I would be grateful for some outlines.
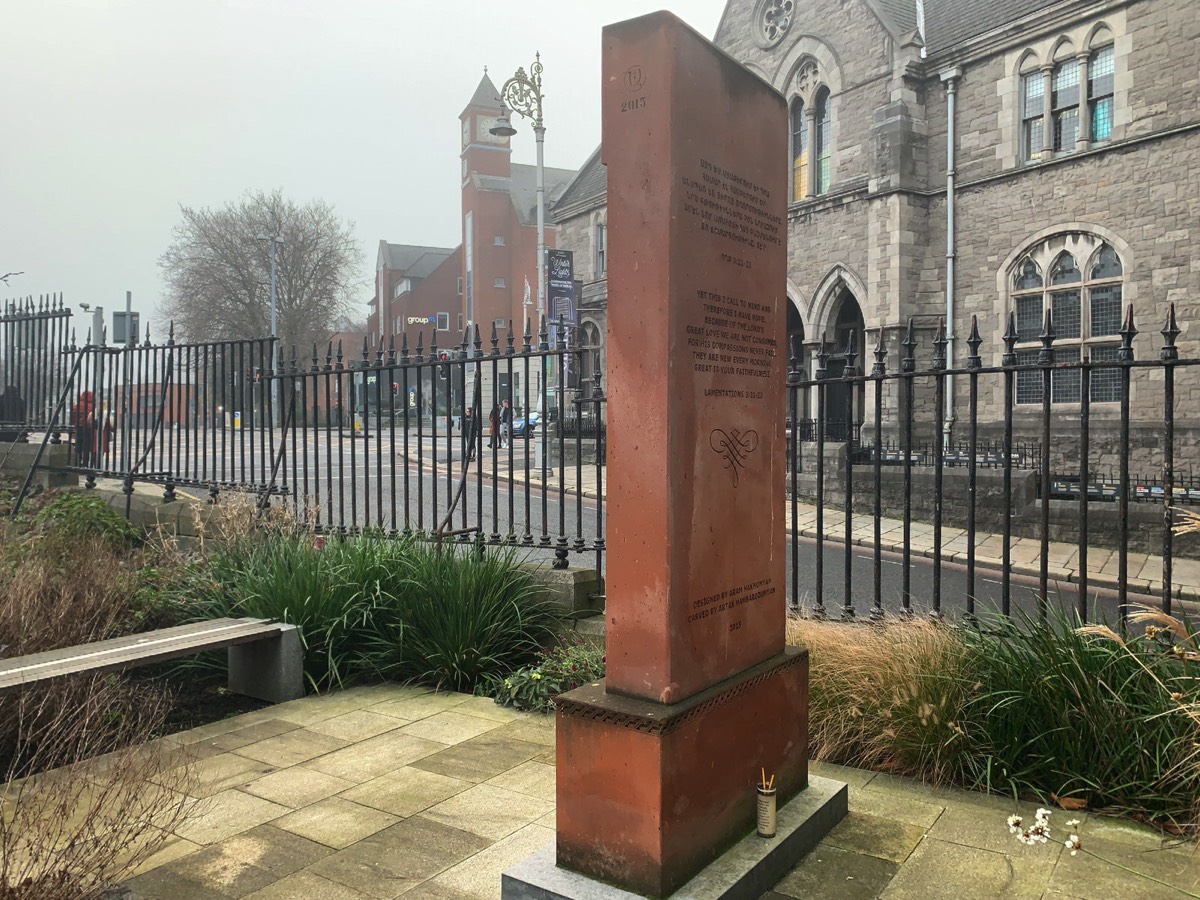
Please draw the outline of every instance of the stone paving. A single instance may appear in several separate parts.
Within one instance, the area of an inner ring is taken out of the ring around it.
[[[501,871],[553,840],[555,824],[554,718],[505,710],[488,699],[384,684],[293,701],[174,735],[163,742],[196,760],[195,809],[165,847],[125,884],[136,898],[267,898],[452,900],[499,897]],[[1026,848],[1007,832],[1004,819],[1015,810],[1012,802],[853,769],[815,764],[812,772],[849,783],[849,816],[768,894],[768,898],[1138,897],[1156,900],[1181,894],[1139,879],[1099,859],[1064,852],[1060,842]],[[1051,821],[1079,816],[1087,848],[1192,892],[1200,891],[1200,858],[1194,846],[1166,840],[1156,832],[1122,821],[1058,812]],[[1021,803],[1017,811],[1032,819],[1033,807]]]

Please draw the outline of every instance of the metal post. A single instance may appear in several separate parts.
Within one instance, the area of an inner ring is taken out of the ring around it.
[[[539,320],[543,321],[546,312],[545,231],[544,162],[544,143],[545,127],[541,124],[540,105],[538,118],[534,128],[537,149],[536,157],[537,235],[538,297],[537,302]],[[538,392],[538,406],[539,418],[535,457],[535,466],[545,486],[546,445],[548,432],[543,401],[545,389]],[[544,357],[539,363],[539,377],[549,374],[549,357]]]
[[[272,235],[270,245],[271,252],[270,275],[270,332],[272,343],[271,367],[272,371],[271,387],[272,409],[272,420],[270,424],[272,428],[276,427],[279,406],[278,399],[277,358],[277,313],[276,290],[277,281],[276,274],[276,246],[279,239],[277,235]]]

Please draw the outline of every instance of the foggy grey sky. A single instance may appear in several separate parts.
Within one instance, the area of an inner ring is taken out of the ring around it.
[[[497,86],[541,50],[544,67],[547,166],[578,168],[599,141],[600,43],[602,25],[667,7],[709,38],[715,31],[725,0],[457,0],[73,0],[7,0],[0,21],[0,82],[5,85],[0,121],[4,149],[0,169],[0,273],[21,269],[0,298],[62,291],[72,306],[84,302],[123,309],[126,289],[159,340],[167,325],[154,319],[163,288],[156,263],[179,219],[178,205],[219,207],[251,190],[280,188],[298,202],[320,197],[352,222],[363,250],[362,301],[355,313],[365,319],[378,241],[455,246],[459,241],[459,116],[487,66]],[[534,140],[526,120],[518,120],[513,162],[534,163]]]

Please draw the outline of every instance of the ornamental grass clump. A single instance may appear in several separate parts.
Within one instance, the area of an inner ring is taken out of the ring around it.
[[[972,686],[966,648],[956,627],[921,619],[894,622],[876,627],[794,618],[787,622],[788,643],[806,646],[810,652],[810,753],[814,759],[940,781],[953,780],[962,767],[963,736],[959,720],[965,699]]]
[[[364,649],[363,665],[387,679],[424,682],[440,689],[473,692],[499,675],[532,663],[543,649],[557,640],[562,617],[556,604],[512,550],[498,550],[480,556],[476,548],[417,544],[407,556],[402,584],[382,602],[376,614],[374,633]]]
[[[1192,753],[1195,735],[1187,720],[1175,715],[1171,698],[1160,689],[1155,678],[1174,679],[1178,665],[1138,640],[1124,648],[1115,642],[1095,639],[1070,611],[1051,604],[1045,620],[1024,613],[985,619],[980,629],[962,631],[977,688],[968,697],[961,717],[973,751],[963,756],[962,781],[969,786],[1005,794],[1039,796],[1071,809],[1104,808],[1185,828],[1191,822],[1200,787],[1200,772],[1182,770],[1179,764]]]

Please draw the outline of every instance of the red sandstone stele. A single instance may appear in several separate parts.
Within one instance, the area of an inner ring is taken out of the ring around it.
[[[658,13],[607,27],[603,36],[603,159],[608,169],[608,220],[610,237],[608,367],[607,679],[562,696],[557,713],[557,865],[644,895],[669,895],[754,828],[756,783],[762,769],[774,774],[781,805],[807,785],[807,651],[784,647],[784,439],[787,123],[785,101],[776,91],[669,13]]]

